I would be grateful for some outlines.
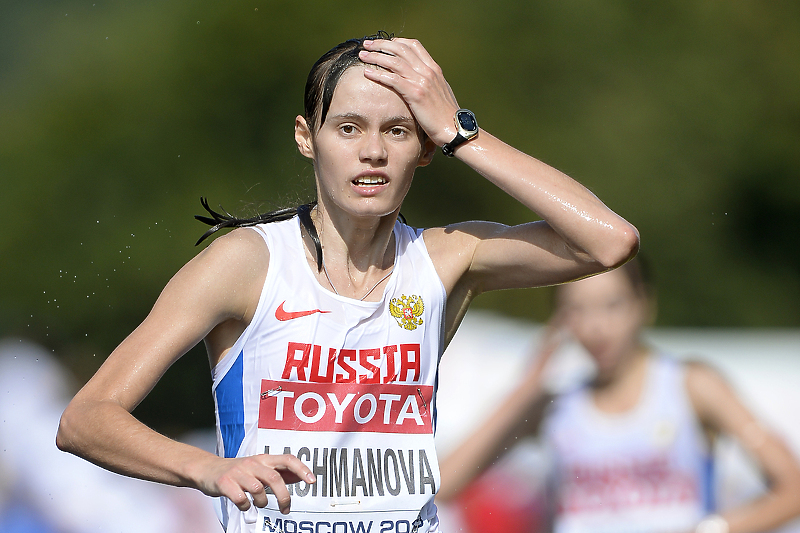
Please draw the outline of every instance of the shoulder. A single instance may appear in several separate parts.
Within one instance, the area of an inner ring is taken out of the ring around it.
[[[719,371],[710,364],[694,359],[689,359],[681,363],[683,367],[686,384],[691,393],[698,394],[703,394],[707,391],[715,392],[720,388],[728,388],[727,382]]]
[[[694,360],[689,360],[684,363],[684,376],[687,393],[697,416],[706,423],[717,428],[721,425],[721,419],[726,417],[725,412],[738,408],[741,404],[734,390],[719,370],[706,363]]]
[[[424,241],[433,262],[443,280],[450,274],[459,276],[469,269],[472,264],[475,251],[481,242],[497,235],[508,227],[502,224],[482,221],[468,221],[445,226],[428,228],[423,231]]]
[[[245,252],[249,249],[254,248],[265,248],[265,242],[263,237],[259,233],[262,229],[257,226],[252,227],[243,227],[234,229],[227,233],[216,238],[207,246],[205,250],[222,250],[234,252],[236,251]]]
[[[183,267],[173,278],[168,285],[169,291],[187,297],[189,293],[193,302],[199,300],[207,305],[209,301],[225,302],[235,308],[250,307],[252,295],[260,293],[259,288],[265,278],[269,262],[269,251],[263,238],[254,229],[240,228],[216,239]]]
[[[235,261],[240,257],[254,258],[252,256],[263,257],[269,257],[269,252],[265,240],[259,233],[260,230],[255,228],[237,228],[230,232],[217,238],[208,245],[198,256],[206,255],[208,260],[227,260]]]
[[[252,228],[238,228],[216,239],[202,252],[208,256],[204,260],[223,270],[228,272],[227,276],[241,276],[250,273],[260,273],[268,268],[270,254],[269,249],[260,229]]]
[[[426,242],[430,247],[439,248],[446,250],[451,248],[456,249],[461,245],[475,245],[482,240],[490,238],[507,229],[506,225],[499,223],[483,221],[467,221],[439,227],[426,228],[423,233]]]
[[[263,238],[256,230],[248,228],[239,228],[217,238],[184,267],[201,275],[214,275],[219,279],[240,276],[248,272],[259,271],[267,267],[269,259],[269,250]]]

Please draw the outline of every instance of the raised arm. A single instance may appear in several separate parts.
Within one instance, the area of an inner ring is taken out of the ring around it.
[[[93,377],[78,393],[63,413],[57,436],[58,447],[117,473],[177,486],[193,487],[211,496],[227,496],[242,510],[249,508],[248,492],[257,506],[266,506],[267,500],[264,487],[269,486],[277,497],[282,511],[289,512],[289,495],[285,485],[300,480],[313,481],[313,474],[293,456],[257,456],[241,459],[223,459],[197,448],[174,441],[152,430],[130,414],[175,361],[205,337],[213,338],[230,337],[228,348],[252,317],[266,274],[269,255],[262,239],[253,230],[239,230],[218,239],[180,270],[167,285],[143,323],[116,348]],[[217,350],[224,350],[225,341],[220,341]]]
[[[768,481],[768,493],[739,507],[721,513],[728,524],[730,533],[746,533],[771,530],[800,515],[800,466],[797,459],[782,440],[763,426],[741,402],[724,379],[714,370],[704,365],[693,363],[688,366],[686,378],[688,392],[694,408],[703,424],[714,431],[728,434],[736,438],[748,453],[757,461]]]
[[[609,209],[593,194],[568,176],[504,143],[481,129],[478,136],[455,149],[456,156],[544,219],[543,223],[527,224],[512,228],[497,224],[471,223],[443,230],[453,243],[453,248],[463,250],[466,243],[472,250],[468,268],[476,280],[472,283],[479,290],[535,286],[566,281],[618,266],[637,253],[639,239],[636,229]],[[380,65],[381,69],[369,68],[364,72],[367,77],[394,89],[402,96],[429,137],[439,146],[452,142],[457,132],[453,115],[460,108],[440,68],[418,41],[397,38],[392,40],[367,41],[364,45],[367,51],[360,54],[363,61]]]
[[[484,421],[476,431],[467,438],[452,452],[440,462],[441,486],[436,497],[438,501],[448,501],[456,497],[468,484],[509,450],[523,437],[537,435],[548,397],[543,386],[544,371],[548,363],[560,344],[563,336],[563,331],[551,323],[546,328],[542,339],[532,355],[533,362],[519,383],[496,411]]]

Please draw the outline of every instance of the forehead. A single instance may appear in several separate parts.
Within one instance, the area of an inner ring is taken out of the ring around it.
[[[356,65],[346,70],[342,75],[335,89],[328,113],[329,117],[345,114],[357,114],[369,118],[398,117],[403,116],[413,119],[413,115],[405,102],[394,90],[368,79],[364,75],[364,66]]]

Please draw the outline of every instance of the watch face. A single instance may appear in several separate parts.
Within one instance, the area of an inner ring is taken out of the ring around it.
[[[474,116],[471,112],[463,111],[459,111],[457,114],[457,118],[461,127],[468,132],[472,132],[478,129],[476,120]]]

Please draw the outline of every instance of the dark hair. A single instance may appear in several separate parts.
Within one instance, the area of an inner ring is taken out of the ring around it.
[[[336,46],[323,55],[312,67],[309,73],[305,87],[304,102],[304,110],[306,121],[312,133],[318,128],[316,124],[319,119],[319,127],[324,123],[336,87],[342,75],[349,67],[362,62],[358,56],[365,40],[391,39],[395,36],[382,30],[373,35],[348,40]],[[239,218],[229,213],[220,206],[222,213],[215,212],[210,208],[206,199],[201,196],[201,205],[212,217],[196,215],[195,219],[211,226],[198,240],[195,245],[199,245],[204,240],[221,229],[253,226],[259,224],[285,220],[298,216],[302,224],[314,242],[318,269],[322,270],[322,247],[310,214],[312,209],[316,206],[316,201],[295,207],[279,209],[250,218]],[[405,222],[403,216],[399,215],[400,221]]]
[[[335,89],[342,75],[347,69],[356,64],[363,63],[359,57],[359,52],[364,50],[363,44],[364,40],[376,40],[383,39],[390,40],[395,36],[384,31],[380,31],[374,35],[348,40],[336,46],[323,55],[311,68],[305,87],[304,102],[304,116],[312,134],[324,123],[332,100]]]
[[[653,274],[646,257],[640,253],[636,256],[618,268],[626,277],[637,295],[643,298],[650,299],[654,296],[654,291]]]

